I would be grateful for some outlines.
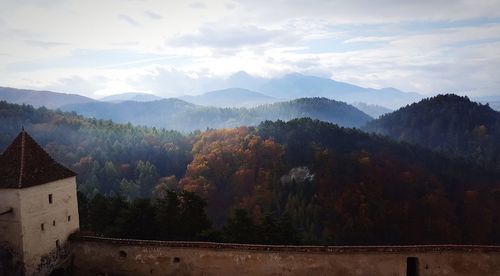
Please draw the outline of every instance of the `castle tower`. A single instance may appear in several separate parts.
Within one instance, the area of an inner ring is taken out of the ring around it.
[[[9,273],[29,275],[47,275],[69,255],[66,243],[70,235],[79,229],[79,223],[76,186],[76,174],[53,160],[23,128],[21,132],[0,156],[0,275]]]

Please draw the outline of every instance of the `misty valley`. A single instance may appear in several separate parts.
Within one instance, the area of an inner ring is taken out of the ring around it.
[[[421,1],[375,0],[185,0],[34,0],[0,1],[0,276],[163,276],[167,275],[414,276],[500,276],[500,22],[500,0]]]
[[[381,113],[371,116],[351,104],[322,97],[312,97],[262,103],[249,107],[202,106],[179,99],[136,98],[81,102],[81,98],[67,100],[72,95],[47,92],[49,96],[60,99],[61,104],[53,109],[0,101],[0,148],[5,149],[23,126],[54,159],[76,172],[81,232],[108,237],[162,240],[183,240],[265,244],[350,245],[455,244],[500,244],[500,177],[500,113],[483,104],[452,94],[440,95],[410,103],[394,111],[360,102],[355,104]]]

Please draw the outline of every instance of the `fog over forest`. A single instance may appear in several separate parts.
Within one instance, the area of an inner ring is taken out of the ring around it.
[[[464,1],[270,1],[252,0],[178,1],[145,0],[31,1],[2,1],[0,16],[0,153],[25,129],[52,158],[77,174],[78,208],[81,232],[92,236],[131,239],[291,245],[408,245],[449,244],[500,245],[500,38],[500,4],[498,0]],[[11,161],[0,154],[0,167]]]

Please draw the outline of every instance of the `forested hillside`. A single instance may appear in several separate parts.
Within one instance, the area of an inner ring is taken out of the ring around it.
[[[273,121],[278,120],[282,120],[286,121],[298,118],[302,118],[306,117],[332,123],[346,127],[359,127],[372,119],[371,117],[351,105],[341,102],[324,98],[302,98],[290,101],[258,106],[250,110],[250,111],[254,118],[252,123],[243,125],[256,125],[263,121],[268,120]]]
[[[378,119],[368,123],[365,130],[388,136],[394,139],[424,146],[433,149],[472,159],[485,166],[492,168],[500,169],[500,113],[491,109],[488,105],[484,105],[470,101],[467,97],[461,97],[456,95],[448,94],[429,98],[400,109],[392,113],[384,115]]]
[[[185,135],[176,132],[89,119],[73,114],[0,102],[0,146],[3,150],[23,126],[54,158],[79,173],[77,180],[80,197],[80,213],[84,230],[108,236],[161,239],[191,239],[235,242],[313,244],[351,244],[500,243],[498,235],[500,228],[500,173],[463,160],[449,157],[418,146],[395,142],[383,137],[370,135],[357,130],[311,119],[298,119],[290,121],[264,122],[255,127],[212,130]]]
[[[150,197],[153,189],[161,177],[174,175],[178,177],[183,176],[186,166],[191,160],[191,147],[188,136],[172,131],[118,124],[107,121],[88,119],[69,113],[56,112],[43,108],[36,109],[30,106],[10,104],[0,101],[0,150],[3,151],[19,132],[22,126],[57,160],[78,173],[77,181],[79,189],[87,195],[93,195],[98,193],[106,195],[115,195],[120,193],[131,198],[139,196]]]
[[[241,128],[229,130],[212,130],[200,134],[193,146],[193,161],[188,167],[185,177],[179,183],[181,188],[198,193],[208,200],[208,213],[216,225],[221,225],[234,209],[243,208],[255,221],[259,221],[267,214],[284,215],[289,216],[305,243],[364,244],[487,243],[500,242],[495,234],[500,228],[500,184],[498,174],[481,169],[471,164],[449,158],[418,147],[392,142],[383,138],[370,136],[357,130],[341,128],[334,125],[308,119],[301,119],[288,122],[264,122],[256,128]]]
[[[330,122],[349,127],[359,127],[370,121],[371,117],[352,106],[345,103],[323,98],[307,98],[290,101],[264,105],[253,108],[223,108],[200,106],[172,98],[152,102],[90,103],[67,106],[62,110],[75,111],[79,114],[100,119],[110,119],[116,122],[159,127],[187,132],[198,130],[204,130],[208,128],[229,128],[247,125],[256,125],[265,120],[287,120],[304,117],[309,117]]]

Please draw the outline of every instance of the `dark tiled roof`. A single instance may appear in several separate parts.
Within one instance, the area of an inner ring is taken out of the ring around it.
[[[24,188],[38,185],[66,178],[75,176],[76,174],[51,158],[50,155],[23,129],[20,133],[0,156],[0,188]]]

